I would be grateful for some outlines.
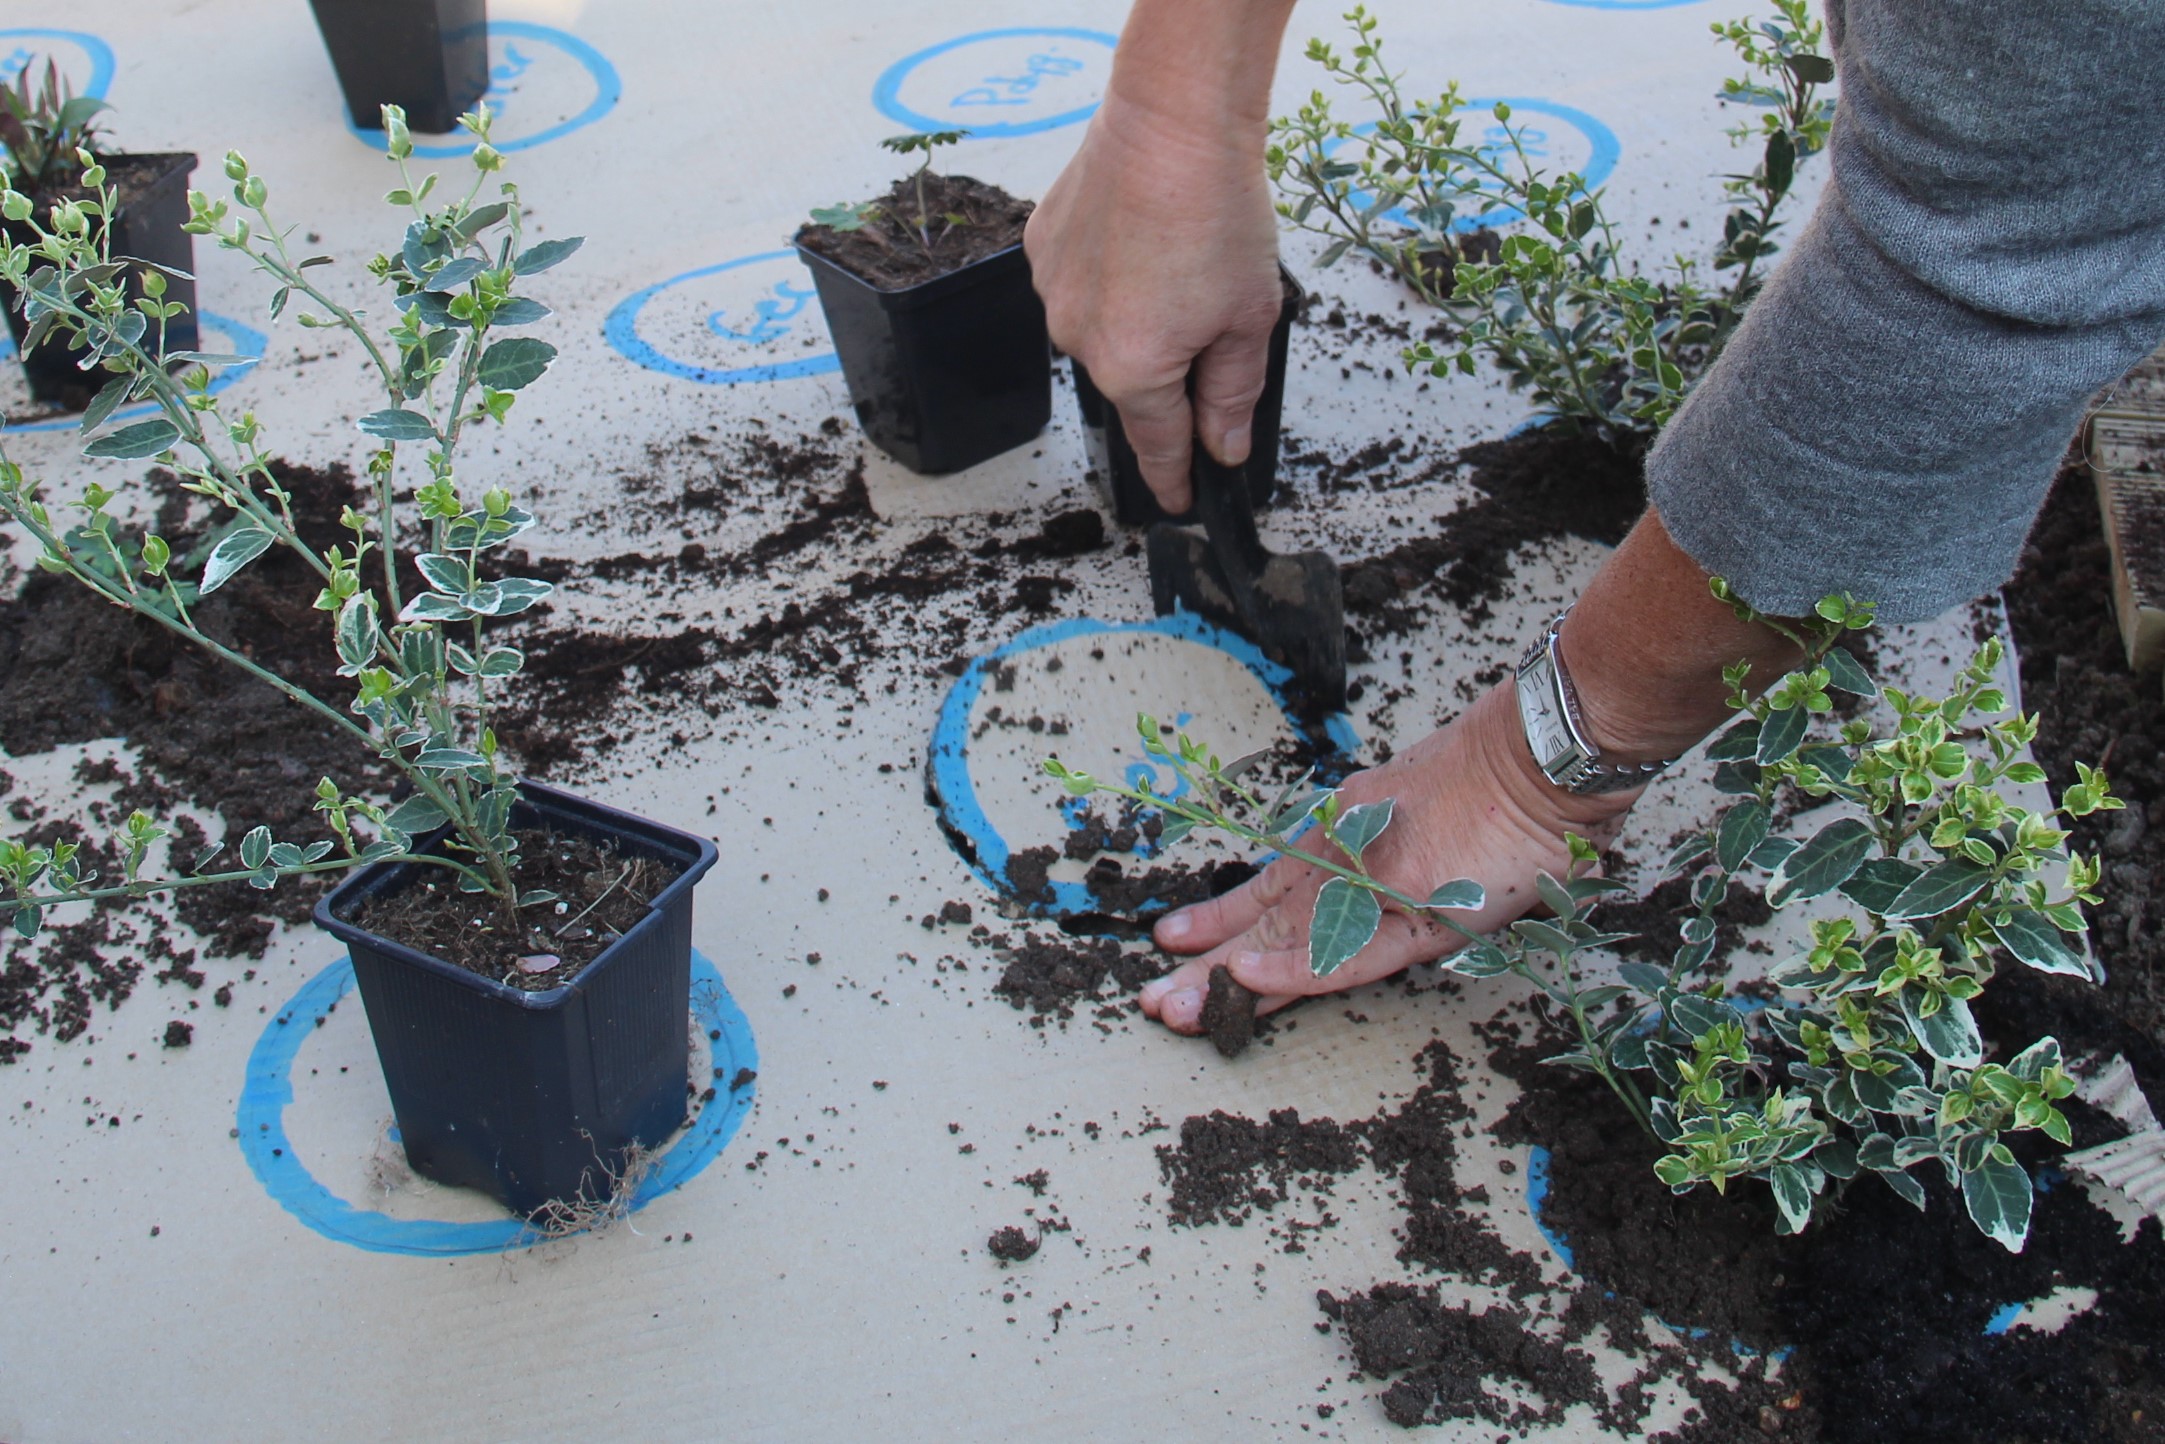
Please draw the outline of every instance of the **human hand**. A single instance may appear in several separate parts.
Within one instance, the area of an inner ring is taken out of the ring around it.
[[[1110,93],[1073,159],[1036,208],[1023,238],[1054,343],[1083,362],[1100,391],[1116,406],[1144,478],[1164,510],[1178,516],[1191,505],[1190,450],[1197,436],[1220,462],[1237,466],[1249,455],[1252,413],[1265,384],[1268,343],[1281,307],[1274,215],[1262,166],[1259,138],[1247,126],[1202,127]]]
[[[1566,836],[1573,832],[1600,842],[1611,838],[1637,794],[1577,796],[1554,786],[1533,766],[1509,683],[1485,693],[1468,712],[1383,765],[1348,778],[1339,794],[1346,805],[1394,798],[1391,825],[1364,853],[1363,863],[1377,879],[1412,897],[1425,897],[1444,882],[1466,876],[1484,887],[1487,899],[1479,910],[1450,913],[1451,920],[1470,933],[1487,933],[1517,918],[1535,906],[1537,874],[1565,875],[1571,862]],[[1197,1033],[1210,970],[1224,963],[1235,980],[1259,995],[1257,1013],[1272,1012],[1305,996],[1346,990],[1458,951],[1466,939],[1439,923],[1387,908],[1375,936],[1359,953],[1326,978],[1315,977],[1309,967],[1308,934],[1316,893],[1330,874],[1299,859],[1281,857],[1239,889],[1170,914],[1154,930],[1159,946],[1190,959],[1140,992],[1143,1011],[1178,1032]]]

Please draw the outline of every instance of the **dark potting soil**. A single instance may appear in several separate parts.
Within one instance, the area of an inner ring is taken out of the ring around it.
[[[1078,1006],[1103,1005],[1132,993],[1165,970],[1166,961],[1152,952],[1131,950],[1112,937],[1075,937],[1060,933],[1048,936],[1026,931],[1018,941],[986,929],[981,940],[1004,964],[994,992],[1018,1010],[1030,1012],[1033,1025],[1042,1027],[1047,1020],[1071,1021]]]
[[[1244,1051],[1255,1036],[1259,996],[1235,980],[1227,967],[1221,964],[1212,967],[1209,973],[1205,1000],[1199,1021],[1203,1031],[1223,1058],[1234,1058]]]
[[[1034,1235],[1015,1225],[1005,1225],[994,1231],[988,1238],[986,1246],[988,1252],[1003,1265],[1025,1261],[1035,1255],[1043,1244],[1042,1232]]]
[[[519,887],[556,893],[556,902],[523,908],[516,928],[485,896],[460,891],[456,876],[445,870],[416,868],[413,883],[355,907],[343,918],[407,947],[524,991],[544,991],[568,981],[647,915],[647,904],[675,878],[679,870],[666,862],[622,853],[584,838],[535,829],[516,832],[520,847]]]
[[[1621,540],[1644,509],[1643,457],[1636,452],[1622,453],[1595,438],[1552,425],[1461,450],[1453,463],[1468,466],[1481,497],[1441,521],[1437,535],[1409,540],[1380,555],[1341,564],[1348,619],[1358,619],[1367,638],[1409,632],[1419,622],[1418,600],[1425,595],[1439,597],[1476,623],[1487,619],[1489,605],[1505,593],[1518,547],[1569,534],[1612,545]],[[1374,469],[1358,454],[1341,465],[1346,469]]]
[[[858,229],[840,232],[827,225],[810,224],[798,231],[798,242],[882,291],[898,291],[954,271],[1019,244],[1035,202],[1017,199],[998,187],[965,176],[928,173],[922,177],[922,204],[917,177],[904,177],[873,203],[877,212]]]

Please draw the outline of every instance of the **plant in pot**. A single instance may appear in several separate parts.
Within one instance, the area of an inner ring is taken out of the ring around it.
[[[1116,409],[1097,389],[1081,360],[1069,358],[1091,471],[1120,523],[1141,526],[1174,520],[1159,507],[1143,476]],[[1246,480],[1252,507],[1267,507],[1274,498],[1290,335],[1305,298],[1293,276],[1281,266],[1282,307],[1268,343],[1266,381],[1252,417],[1250,454],[1239,469]]]
[[[1051,415],[1050,346],[1045,318],[1021,243],[1032,205],[973,178],[939,174],[930,168],[936,149],[961,141],[967,132],[947,131],[895,137],[881,143],[896,154],[922,156],[916,169],[875,200],[815,209],[792,243],[812,273],[855,411],[868,439],[904,465],[925,475],[955,472],[1025,443],[1040,433]]]
[[[198,345],[191,236],[185,231],[187,181],[197,162],[193,153],[113,153],[100,146],[99,117],[109,106],[101,98],[76,95],[50,59],[41,75],[27,65],[12,85],[0,86],[0,145],[4,145],[7,185],[49,221],[54,206],[74,204],[102,232],[107,255],[129,263],[127,286],[140,299],[146,266],[161,271],[166,301],[180,305],[166,326],[167,342],[178,351]],[[81,365],[85,354],[55,322],[41,328],[25,318],[15,285],[0,281],[0,295],[33,399],[80,411],[99,384]],[[110,195],[96,206],[82,206],[93,198],[80,182],[81,171],[94,159],[103,170]],[[0,222],[10,240],[27,245],[35,239],[35,224],[27,217]]]
[[[411,130],[440,135],[455,130],[461,116],[482,99],[490,84],[486,0],[310,0],[355,127],[374,128],[384,106],[400,107]]]
[[[514,777],[490,724],[491,708],[524,659],[496,628],[551,594],[550,583],[504,573],[501,549],[535,523],[504,489],[463,484],[459,448],[475,428],[498,426],[557,355],[549,343],[517,332],[551,315],[522,285],[576,251],[576,238],[527,243],[517,188],[501,180],[485,111],[464,118],[477,142],[470,185],[455,189],[410,172],[411,141],[401,114],[382,116],[401,181],[387,199],[408,217],[399,244],[367,265],[388,293],[390,324],[377,330],[321,281],[332,257],[296,255],[268,209],[268,186],[238,152],[225,157],[230,200],[190,194],[188,227],[247,258],[273,284],[272,315],[297,305],[301,326],[339,331],[364,355],[386,403],[356,421],[368,438],[369,505],[345,507],[334,540],[305,537],[252,414],[230,414],[209,388],[210,371],[243,358],[170,350],[163,342],[179,313],[155,267],[132,299],[97,216],[114,202],[109,176],[94,162],[79,177],[88,199],[57,204],[47,225],[22,193],[0,193],[0,212],[36,235],[0,250],[0,275],[23,294],[30,320],[87,348],[103,384],[83,417],[86,457],[158,462],[219,521],[189,550],[140,525],[148,500],[91,480],[72,501],[48,503],[14,463],[0,456],[0,513],[37,545],[40,565],[235,666],[317,717],[398,778],[405,796],[389,807],[322,779],[314,791],[329,834],[312,841],[278,838],[261,826],[161,874],[149,864],[169,826],[138,811],[120,826],[107,877],[94,874],[86,841],[0,841],[0,919],[28,938],[56,906],[145,898],[177,889],[351,871],[315,909],[316,922],[348,944],[408,1158],[422,1176],[484,1190],[525,1215],[621,1176],[634,1149],[657,1147],[684,1118],[692,888],[716,856],[709,841]],[[204,620],[206,599],[274,548],[303,576],[351,696],[323,696],[261,665],[235,635]],[[134,400],[154,403],[152,418],[114,427],[107,418]]]
[[[1805,0],[1773,0],[1773,19],[1716,23],[1710,29],[1744,61],[1745,74],[1724,81],[1721,98],[1751,109],[1727,134],[1761,150],[1753,171],[1723,180],[1730,209],[1711,260],[1721,284],[1702,285],[1696,260],[1678,255],[1665,275],[1650,276],[1627,262],[1600,192],[1575,171],[1544,171],[1508,103],[1495,102],[1483,137],[1461,138],[1464,103],[1455,83],[1433,100],[1409,99],[1383,61],[1378,22],[1358,5],[1345,15],[1354,33],[1348,55],[1312,39],[1306,51],[1336,86],[1355,95],[1372,118],[1348,121],[1319,89],[1292,115],[1274,120],[1266,160],[1287,222],[1326,240],[1322,266],[1359,252],[1442,311],[1458,329],[1447,339],[1422,339],[1404,351],[1407,367],[1437,376],[1472,373],[1486,359],[1563,425],[1590,430],[1627,452],[1639,449],[1675,410],[1762,285],[1798,163],[1827,144],[1833,104],[1823,93],[1835,70],[1820,50],[1825,30]],[[1524,225],[1502,240],[1478,223],[1501,212]]]
[[[1520,919],[1493,939],[1467,934],[1449,915],[1483,905],[1480,885],[1459,878],[1421,899],[1388,886],[1366,870],[1362,856],[1392,823],[1392,800],[1353,805],[1302,777],[1267,801],[1248,776],[1258,757],[1226,763],[1182,733],[1169,745],[1153,718],[1138,722],[1145,754],[1181,779],[1170,795],[1045,764],[1073,795],[1108,793],[1160,811],[1166,842],[1202,826],[1311,863],[1330,873],[1315,901],[1309,936],[1310,970],[1326,977],[1368,944],[1388,907],[1437,922],[1467,939],[1443,967],[1474,978],[1512,973],[1531,983],[1548,1022],[1570,1042],[1548,1062],[1597,1075],[1662,1152],[1653,1173],[1675,1193],[1755,1178],[1770,1187],[1782,1232],[1798,1232],[1847,1187],[1872,1176],[1921,1209],[1928,1195],[1914,1169],[1939,1173],[1981,1231],[2016,1252],[2029,1232],[2034,1186],[2006,1140],[2032,1130],[2065,1147],[2070,1125],[2055,1105],[2074,1090],[2055,1038],[2041,1037],[2008,1057],[1991,1059],[1969,1005],[2008,964],[2090,980],[2082,905],[2099,903],[2100,863],[2066,851],[2068,821],[2121,806],[2101,772],[2088,768],[2045,810],[2024,807],[2010,789],[2042,783],[2044,771],[2024,756],[2037,722],[2016,713],[1995,680],[2003,656],[1997,639],[1984,643],[1944,699],[1883,689],[1838,640],[1871,624],[1871,607],[1831,596],[1806,620],[1759,618],[1716,579],[1715,595],[1797,640],[1807,660],[1754,700],[1741,663],[1727,674],[1739,720],[1708,746],[1719,790],[1738,799],[1674,848],[1662,872],[1688,878],[1692,908],[1669,966],[1630,961],[1596,974],[1590,954],[1628,938],[1599,927],[1598,902],[1623,885],[1593,874],[1595,849],[1576,838],[1568,876],[1537,879],[1549,917]],[[1767,975],[1783,995],[1763,1008],[1712,971],[1719,909],[1734,879],[1757,875],[1773,908],[1807,910],[1808,944]],[[1884,703],[1891,727],[1860,714],[1818,739],[1812,724],[1835,710],[1832,692]],[[1781,837],[1774,828],[1781,813],[1809,818],[1807,837]]]

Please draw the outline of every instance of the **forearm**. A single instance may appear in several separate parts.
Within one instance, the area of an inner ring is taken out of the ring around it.
[[[1283,34],[1293,9],[1293,0],[1137,0],[1123,29],[1101,114],[1109,125],[1148,124],[1159,138],[1176,135],[1193,144],[1232,151],[1259,162],[1270,113],[1270,93]]]
[[[1708,574],[1673,541],[1659,514],[1651,508],[1597,574],[1567,618],[1559,646],[1580,700],[1589,739],[1618,761],[1649,761],[1682,753],[1732,716],[1722,671],[1741,659],[1752,663],[1745,686],[1754,693],[1773,683],[1802,657],[1796,646],[1768,625],[1742,621],[1710,592]]]

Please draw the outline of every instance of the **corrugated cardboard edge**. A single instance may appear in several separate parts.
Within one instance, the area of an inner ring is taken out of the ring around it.
[[[2096,411],[2088,420],[2085,450],[2095,485],[2112,564],[2114,605],[2130,666],[2136,672],[2150,671],[2165,663],[2165,576],[2149,575],[2130,562],[2124,536],[2138,513],[2165,519],[2165,475],[2136,469],[2149,456],[2165,453],[2165,400],[2157,413],[2117,409]]]

